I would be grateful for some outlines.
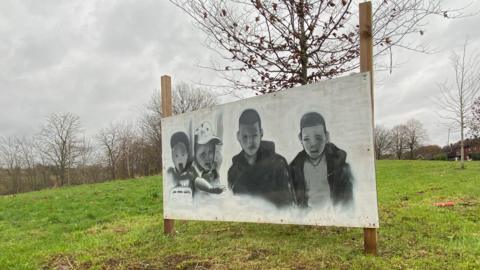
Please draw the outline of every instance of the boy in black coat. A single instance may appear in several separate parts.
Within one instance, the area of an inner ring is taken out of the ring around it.
[[[234,194],[250,195],[260,197],[270,202],[279,208],[293,205],[293,193],[290,181],[288,166],[285,158],[275,152],[274,142],[262,141],[263,131],[260,118],[257,111],[252,109],[248,109],[241,113],[239,120],[239,130],[237,133],[237,138],[242,148],[241,152],[233,157],[231,166],[228,172],[228,185]]]
[[[304,149],[303,151],[299,152],[290,165],[290,173],[297,203],[301,207],[310,207],[321,206],[330,201],[335,205],[349,205],[352,201],[352,183],[353,179],[349,165],[346,161],[346,152],[329,142],[329,137],[323,116],[315,112],[310,112],[302,116],[300,123],[300,131],[299,138]]]

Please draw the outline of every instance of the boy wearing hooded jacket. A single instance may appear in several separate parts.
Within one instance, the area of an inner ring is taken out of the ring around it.
[[[352,185],[353,179],[349,165],[346,161],[346,152],[339,148],[329,141],[329,136],[323,116],[316,112],[310,112],[303,115],[300,122],[300,131],[299,138],[304,149],[298,153],[289,166],[297,205],[303,208],[322,206],[330,202],[335,206],[340,205],[347,205],[351,204],[353,198],[352,191]]]
[[[276,153],[274,143],[269,141],[263,141],[263,131],[260,117],[257,111],[253,109],[248,109],[243,111],[239,119],[239,129],[237,133],[237,139],[242,147],[242,151],[232,158],[232,165],[228,172],[228,185],[233,194],[238,195],[249,195],[265,199],[279,208],[293,205],[293,192],[290,181],[288,165],[284,157]]]

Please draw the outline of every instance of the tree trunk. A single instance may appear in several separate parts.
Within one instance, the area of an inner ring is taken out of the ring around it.
[[[111,172],[112,180],[116,179],[116,176],[115,167],[113,164],[111,167]]]
[[[60,182],[60,186],[64,186],[65,182],[65,167],[66,166],[62,165],[61,164],[59,174]]]
[[[307,50],[308,48],[307,43],[307,39],[305,31],[305,20],[304,5],[304,1],[300,1],[298,5],[298,18],[299,28],[298,32],[299,36],[300,62],[301,66],[300,75],[300,80],[302,85],[304,85],[308,83],[308,59]]]
[[[126,159],[127,176],[127,178],[131,178],[130,162],[129,154],[129,150],[127,150]]]
[[[16,168],[17,182],[18,183],[17,185],[17,189],[16,193],[19,194],[22,188],[22,183],[21,170],[20,168]]]
[[[66,175],[67,181],[67,185],[69,186],[71,185],[70,170],[70,165],[66,168],[66,172],[67,176]]]
[[[464,169],[465,165],[464,167],[464,131],[463,116],[461,119],[461,144],[460,148],[461,160],[461,169]]]

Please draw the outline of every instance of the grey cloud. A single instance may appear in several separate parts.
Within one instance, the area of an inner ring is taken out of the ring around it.
[[[430,43],[430,47],[436,49],[437,53],[428,55],[399,50],[394,51],[394,57],[402,64],[393,70],[392,75],[385,72],[377,73],[377,78],[380,83],[376,90],[376,113],[377,123],[390,127],[405,122],[412,117],[421,121],[429,133],[429,143],[445,145],[448,138],[448,128],[444,119],[440,118],[438,113],[439,107],[434,101],[441,94],[438,87],[438,83],[450,82],[454,80],[450,59],[451,53],[455,48],[458,52],[467,36],[470,41],[470,48],[472,52],[480,49],[480,28],[478,28],[478,15],[462,19],[446,20],[439,17],[432,18],[423,36],[418,37]],[[458,131],[450,130],[450,142],[459,139]],[[480,6],[478,2],[475,7],[480,11]]]
[[[24,134],[28,135],[36,131],[47,115],[54,112],[71,112],[79,115],[87,133],[92,133],[114,120],[132,120],[139,116],[154,89],[158,89],[160,76],[167,73],[173,76],[173,82],[184,81],[211,83],[221,82],[216,73],[198,67],[208,65],[218,57],[202,45],[205,37],[182,11],[167,1],[144,0],[86,1],[8,1],[0,1],[0,67],[0,135]],[[413,117],[423,122],[430,134],[431,142],[445,144],[446,129],[439,124],[432,105],[428,98],[437,92],[435,83],[449,76],[448,55],[452,47],[460,45],[465,35],[469,35],[475,48],[479,48],[480,31],[476,24],[477,18],[446,21],[434,18],[423,36],[413,37],[425,41],[432,40],[432,45],[439,49],[440,53],[435,55],[423,55],[405,51],[395,51],[394,56],[404,64],[393,70],[393,75],[378,72],[375,76],[381,84],[376,88],[376,108],[377,122],[391,127]]]
[[[133,120],[143,109],[154,89],[159,88],[159,76],[165,73],[173,74],[174,81],[212,77],[209,73],[198,69],[196,64],[208,58],[209,52],[200,45],[201,36],[183,13],[167,1],[90,1],[66,2],[54,1],[8,2],[2,1],[0,5],[0,29],[0,51],[5,57],[0,64],[0,89],[2,97],[0,101],[1,126],[0,135],[32,134],[49,113],[69,111],[79,115],[86,129],[93,132],[115,120]]]

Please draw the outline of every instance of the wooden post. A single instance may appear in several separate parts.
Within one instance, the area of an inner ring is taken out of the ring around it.
[[[168,117],[172,115],[172,100],[171,81],[171,77],[166,75],[165,75],[161,77],[161,101],[162,117]],[[173,235],[174,233],[174,220],[172,219],[165,219],[164,217],[164,234]]]
[[[373,44],[372,37],[373,39],[372,26],[372,14],[371,1],[359,3],[359,20],[360,42],[360,72],[370,72],[371,87],[372,111],[374,107],[373,84]]]
[[[359,3],[359,19],[360,41],[360,72],[370,72],[371,93],[372,111],[372,130],[374,127],[374,96],[373,87],[374,83],[373,74],[373,45],[372,38],[373,40],[372,21],[372,12],[371,1]],[[364,228],[364,250],[366,254],[377,255],[377,228]]]
[[[364,228],[364,251],[366,254],[377,255],[377,229],[375,228]]]
[[[161,95],[162,117],[167,117],[172,116],[172,100],[171,81],[171,77],[167,75],[165,75],[161,77]]]

